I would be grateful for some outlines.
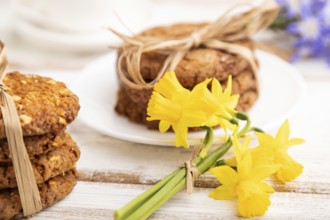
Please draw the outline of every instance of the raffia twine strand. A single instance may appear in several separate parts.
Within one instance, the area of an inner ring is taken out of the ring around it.
[[[23,212],[24,216],[29,216],[34,214],[42,209],[42,205],[40,196],[30,160],[26,150],[23,138],[23,135],[20,122],[13,98],[7,93],[4,85],[2,81],[5,75],[8,63],[6,58],[4,45],[0,40],[0,88],[1,110],[3,118],[6,135],[16,177],[20,198],[22,204]]]
[[[196,144],[194,148],[190,160],[189,160],[185,162],[186,172],[186,190],[188,194],[191,194],[193,192],[194,186],[194,182],[201,174],[198,169],[194,161],[202,148],[202,144]]]
[[[245,48],[234,43],[234,41],[246,38],[259,31],[264,29],[271,24],[278,14],[279,8],[277,4],[272,0],[265,0],[262,4],[256,5],[249,1],[243,1],[231,8],[214,22],[207,25],[194,32],[190,35],[186,37],[176,39],[165,37],[139,36],[131,37],[120,33],[110,28],[109,30],[124,41],[123,50],[117,61],[117,70],[119,77],[123,83],[132,88],[137,89],[152,88],[153,86],[167,70],[175,70],[175,68],[190,49],[202,46],[226,51],[230,53],[244,57],[249,63],[257,79],[257,65],[252,52]],[[168,55],[161,69],[154,80],[148,83],[144,80],[140,71],[140,62],[142,54],[149,52],[156,52],[161,54]]]

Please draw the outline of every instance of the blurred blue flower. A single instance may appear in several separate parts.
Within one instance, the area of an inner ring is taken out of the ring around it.
[[[287,22],[283,27],[288,33],[294,35],[296,38],[295,46],[297,50],[296,51],[292,58],[293,61],[297,60],[303,57],[325,57],[330,64],[330,0],[277,0],[282,9],[281,18],[283,21],[283,13]]]

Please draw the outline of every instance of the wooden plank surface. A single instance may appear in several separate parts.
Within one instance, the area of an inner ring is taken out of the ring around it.
[[[114,211],[148,188],[148,186],[127,184],[100,183],[86,182],[79,182],[73,192],[64,200],[38,214],[33,218],[34,220],[49,219],[112,219]],[[238,219],[236,211],[236,201],[219,201],[211,199],[207,196],[210,189],[204,188],[197,188],[193,194],[189,195],[183,192],[181,192],[173,198],[156,212],[154,214],[151,219],[175,220],[176,219]],[[330,219],[329,207],[325,204],[330,204],[330,195],[328,194],[295,193],[277,192],[271,196],[272,205],[263,219]]]

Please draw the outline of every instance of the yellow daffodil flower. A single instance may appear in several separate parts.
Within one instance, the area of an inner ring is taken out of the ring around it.
[[[173,129],[176,135],[176,147],[182,146],[186,148],[189,147],[187,139],[188,127],[200,127],[205,123],[206,119],[205,114],[201,111],[197,109],[192,108],[192,99],[190,98],[191,94],[189,90],[183,88],[178,82],[173,71],[165,74],[163,78],[155,85],[155,91],[153,92],[148,104],[147,113],[148,115],[147,120],[160,120],[159,127],[160,132],[164,133],[172,126]],[[168,85],[168,89],[166,89],[166,85]]]
[[[246,138],[243,144],[236,143],[236,147],[234,148],[237,164],[237,171],[228,166],[222,166],[210,169],[210,171],[219,181],[222,185],[210,192],[209,196],[215,199],[221,200],[234,198],[237,197],[238,201],[238,211],[240,216],[245,217],[261,216],[265,214],[270,204],[270,193],[274,192],[273,187],[262,181],[274,173],[279,169],[280,165],[266,165],[254,164],[251,152],[248,148],[249,138]]]
[[[287,119],[282,125],[278,131],[275,137],[268,134],[260,133],[256,133],[259,141],[259,150],[272,150],[274,157],[274,163],[282,166],[275,175],[280,181],[285,182],[290,181],[294,179],[301,174],[303,170],[303,166],[291,158],[287,151],[293,145],[301,144],[305,141],[297,137],[289,140],[290,131],[290,127]]]
[[[274,164],[274,155],[272,150],[268,148],[263,148],[259,146],[257,147],[251,148],[249,147],[250,139],[251,139],[249,135],[245,138],[243,144],[242,142],[241,144],[236,135],[237,134],[233,134],[233,149],[235,156],[225,161],[226,165],[233,167],[237,167],[237,160],[241,160],[240,159],[244,153],[251,153],[253,163],[252,166],[255,167],[261,165],[269,165]]]
[[[192,94],[195,98],[194,104],[195,108],[200,109],[206,113],[207,119],[205,126],[212,127],[219,125],[226,131],[228,129],[233,130],[237,127],[229,122],[235,113],[235,109],[237,105],[238,101],[239,95],[231,95],[232,85],[232,80],[230,75],[227,84],[227,88],[223,91],[219,81],[213,78],[212,81],[212,88],[211,92],[208,88],[208,85],[211,81],[211,79],[207,79],[202,82],[194,87]]]
[[[171,71],[170,72],[166,72],[159,82],[154,86],[154,91],[158,92],[159,93],[166,98],[171,99],[175,93],[182,92],[189,93],[189,90],[185,89],[180,83],[177,78],[175,72]]]

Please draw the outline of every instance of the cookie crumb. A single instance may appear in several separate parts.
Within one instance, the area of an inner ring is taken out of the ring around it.
[[[56,85],[56,81],[52,80],[47,81],[48,84]]]
[[[57,182],[55,181],[48,181],[49,185],[53,185],[56,186],[57,184]]]
[[[59,156],[54,156],[50,158],[49,161],[58,161],[62,158]]]
[[[17,102],[21,100],[22,98],[20,96],[14,95],[12,97],[15,102]]]
[[[61,117],[59,119],[59,123],[65,125],[67,125],[67,123],[65,119]]]
[[[30,116],[24,115],[20,115],[20,118],[19,116],[22,126],[24,126],[31,123],[32,122],[32,118]]]

